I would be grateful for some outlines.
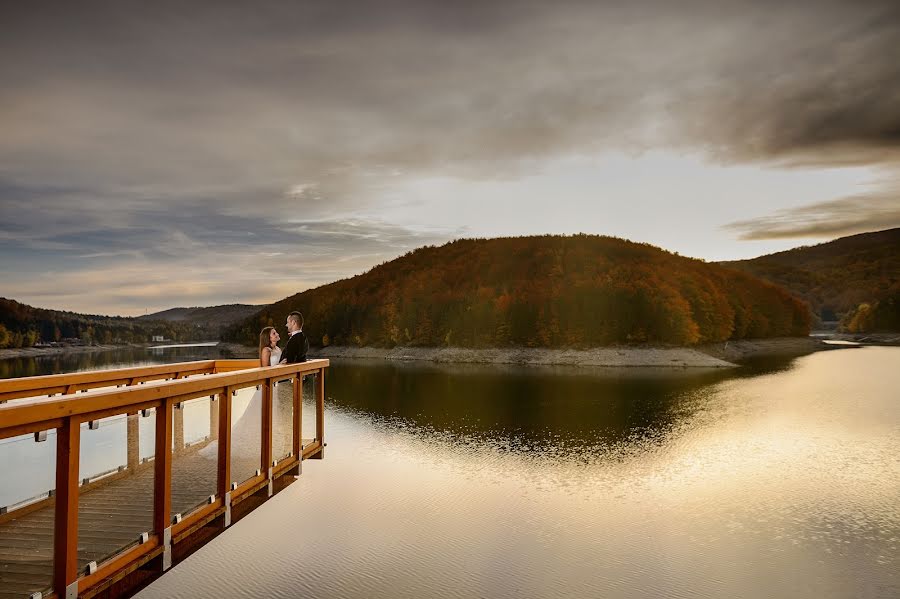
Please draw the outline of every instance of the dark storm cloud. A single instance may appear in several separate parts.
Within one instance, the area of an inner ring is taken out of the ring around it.
[[[817,162],[877,161],[895,158],[900,128],[900,62],[894,59],[900,38],[900,8],[894,2],[659,2],[622,7],[619,3],[439,2],[267,3],[118,3],[65,5],[43,12],[23,3],[12,10],[0,48],[4,55],[0,154],[13,177],[33,176],[36,162],[71,180],[99,175],[114,183],[219,189],[260,184],[276,194],[306,178],[327,187],[332,200],[352,195],[366,173],[436,169],[473,175],[512,167],[531,158],[612,146],[646,147],[662,143],[705,150],[723,159],[792,159]]]

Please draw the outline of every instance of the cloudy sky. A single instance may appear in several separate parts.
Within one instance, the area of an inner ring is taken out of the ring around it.
[[[416,247],[462,237],[585,232],[630,238],[709,260],[742,258],[900,224],[900,3],[889,1],[650,0],[642,2],[490,1],[266,2],[3,2],[0,7],[0,295],[38,306],[89,312],[134,315],[177,306],[272,302],[298,291],[366,270]]]

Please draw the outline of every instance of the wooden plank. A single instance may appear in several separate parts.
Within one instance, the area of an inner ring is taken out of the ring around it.
[[[79,594],[83,594],[90,588],[124,570],[130,564],[140,559],[146,555],[155,552],[160,546],[160,537],[155,534],[150,536],[147,542],[122,552],[112,559],[102,564],[94,574],[85,576],[79,580]]]
[[[56,429],[63,425],[64,419],[60,418],[50,419],[51,420],[28,422],[12,426],[5,426],[0,429],[0,440],[8,438],[15,437],[26,434],[31,434],[42,431],[48,431],[52,429]]]
[[[54,562],[53,585],[57,597],[66,598],[66,588],[77,580],[79,469],[80,435],[80,423],[75,418],[68,418],[57,431],[56,472],[56,492],[54,534]]]

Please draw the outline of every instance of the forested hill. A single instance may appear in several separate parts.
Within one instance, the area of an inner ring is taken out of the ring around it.
[[[880,330],[900,331],[900,227],[887,230],[850,236],[814,246],[802,247],[749,260],[721,263],[727,266],[739,269],[784,287],[809,302],[815,314],[823,321],[842,320],[844,327],[853,332],[868,332]]]
[[[516,346],[579,347],[632,343],[690,344],[735,339],[808,334],[811,319],[807,305],[780,288],[735,270],[672,254],[655,247],[609,237],[579,235],[457,240],[440,247],[424,247],[360,275],[291,296],[262,310],[255,316],[225,331],[225,339],[255,344],[260,329],[269,323],[281,326],[291,309],[305,313],[305,329],[313,345],[400,345],[484,347]]]

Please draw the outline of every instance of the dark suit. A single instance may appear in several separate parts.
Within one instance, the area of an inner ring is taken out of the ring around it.
[[[309,347],[309,342],[305,334],[301,330],[291,336],[282,354],[282,360],[290,363],[305,362],[307,359],[307,355]]]

